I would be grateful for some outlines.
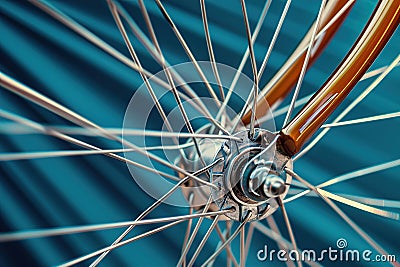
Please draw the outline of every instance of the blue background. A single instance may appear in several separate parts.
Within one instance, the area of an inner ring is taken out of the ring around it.
[[[104,127],[122,127],[124,112],[134,91],[142,82],[138,74],[85,40],[26,1],[0,0],[0,70],[29,86],[74,110]],[[86,156],[0,163],[0,230],[4,232],[18,230],[132,220],[154,200],[137,187],[124,163],[101,156]],[[389,121],[342,127],[332,130],[317,147],[296,163],[295,170],[315,184],[346,172],[399,158],[399,119]],[[0,244],[0,266],[45,266],[58,264],[108,245],[122,230],[118,229],[92,233]],[[287,207],[300,248],[324,249],[330,246],[335,247],[337,238],[346,238],[351,248],[370,249],[339,217],[317,198],[303,198],[290,203]],[[206,1],[211,33],[217,61],[234,67],[238,66],[247,45],[239,1]],[[103,266],[174,266],[178,259],[185,229],[183,224],[169,230],[115,250],[103,261]],[[345,23],[324,53],[305,77],[300,97],[316,90],[336,67],[358,35],[374,6],[373,1],[358,1]],[[265,83],[272,76],[296,45],[312,21],[318,9],[319,1],[303,1],[295,0],[291,7],[261,83]],[[59,1],[50,2],[125,54],[129,55],[105,2],[101,1]],[[198,1],[182,1],[174,0],[164,4],[198,60],[208,60]],[[399,167],[329,188],[334,192],[339,192],[399,200]],[[399,111],[399,96],[400,72],[396,68],[381,85],[345,118],[348,119]],[[344,206],[338,205],[345,211],[385,248],[400,259],[398,237],[400,230],[399,223]],[[38,134],[25,135],[0,134],[0,152],[67,150],[77,148],[53,137]],[[1,88],[0,93],[0,107],[41,123],[56,125],[72,125],[63,119]],[[177,40],[153,2],[145,1],[165,55],[172,64],[189,61]],[[284,2],[274,0],[255,46],[255,51],[259,67],[264,56]],[[272,248],[276,247],[275,243],[256,231],[248,259],[248,266],[266,266],[266,262],[257,261],[256,252],[266,244]],[[372,69],[387,65],[399,52],[400,37],[398,30]],[[155,73],[161,69],[134,37],[133,42],[145,67]],[[263,5],[260,1],[246,1],[251,28],[254,29]],[[136,1],[124,1],[124,5],[145,32],[145,26]],[[149,217],[185,214],[187,210],[164,205]],[[372,80],[360,83],[339,109],[344,109]],[[94,143],[102,147],[115,148],[115,144],[99,138],[86,137],[85,141]],[[199,258],[204,260],[214,249],[218,239],[215,234]],[[286,231],[279,212],[274,215],[286,238]],[[135,228],[134,235],[152,227]],[[252,77],[249,63],[243,72]],[[201,229],[204,234],[211,221],[207,221]],[[0,127],[8,127],[7,120],[0,120]],[[280,117],[275,120],[278,128],[284,118]],[[232,246],[236,252],[239,244],[236,239]]]

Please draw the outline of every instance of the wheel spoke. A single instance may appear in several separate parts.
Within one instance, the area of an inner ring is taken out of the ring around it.
[[[182,246],[181,253],[183,253],[184,248],[185,248],[189,238],[193,220],[191,218],[188,222],[186,229],[186,230],[183,243]],[[194,195],[192,192],[189,196],[188,200],[189,204],[189,214],[192,214],[193,212],[193,201]],[[182,261],[182,266],[185,267],[186,265],[186,259],[184,259],[183,263]]]
[[[190,175],[181,180],[175,185],[165,194],[161,197],[138,216],[135,221],[140,221],[156,208],[160,205],[182,185],[191,179]],[[113,243],[112,245],[118,244],[135,226],[134,225],[130,225]],[[198,175],[208,170],[220,162],[223,159],[218,159],[220,160],[217,160],[211,164],[193,173],[193,175]],[[96,266],[109,252],[110,251],[105,251],[90,265],[92,266]],[[202,218],[198,219],[202,221]]]
[[[11,92],[16,94],[23,98],[24,98],[70,121],[85,128],[91,129],[95,129],[105,136],[112,137],[99,126],[75,112],[43,95],[38,92],[19,82],[2,72],[0,72],[0,85]]]
[[[29,2],[31,3],[61,23],[69,28],[73,31],[81,36],[107,53],[127,66],[144,75],[149,78],[153,76],[153,74],[146,70],[142,69],[135,63],[127,57],[114,48],[84,27],[63,12],[44,0],[30,0]],[[154,76],[154,81],[155,81],[164,87],[168,89],[168,84],[162,80]]]
[[[353,199],[344,195],[341,195],[334,193],[329,192],[318,187],[316,187],[320,194],[328,198],[349,206],[353,207],[366,212],[372,213],[372,214],[395,220],[399,220],[400,218],[400,214],[395,212],[392,212],[377,208],[370,206],[372,205],[362,203],[362,201],[358,201],[358,199],[357,198]],[[310,193],[310,192],[314,193],[315,192],[308,190],[306,190],[302,192],[297,194],[292,197],[287,199],[285,202],[286,203],[292,202],[293,200],[297,199],[302,196],[304,196]],[[317,196],[319,195],[315,195],[313,196]]]
[[[270,229],[261,223],[259,222],[254,222],[255,229],[256,229],[266,236],[277,242],[283,246],[288,249],[294,249],[292,243],[287,240],[283,237]],[[306,258],[305,261],[308,265],[313,266],[321,266],[320,264],[316,262],[310,261]],[[301,250],[299,250],[299,253],[301,253]]]
[[[290,57],[287,62],[271,80],[267,84],[261,91],[259,102],[268,92],[283,76],[303,54],[310,46],[312,42],[308,42],[308,44],[306,44],[301,48],[294,52],[295,54]],[[349,0],[332,18],[318,33],[315,37],[315,43],[324,37],[326,31],[336,23],[345,13],[350,7],[354,4],[355,0]],[[234,121],[242,118],[242,116],[237,116]],[[249,111],[247,106],[246,112],[246,116]],[[298,106],[297,102],[296,100],[295,107]],[[249,103],[250,99],[245,102]],[[285,112],[286,113],[288,109],[286,109]],[[262,121],[257,121],[260,123]]]
[[[313,191],[332,208],[350,227],[361,237],[377,251],[382,255],[389,255],[389,253],[387,252],[373,239],[361,228],[346,215],[333,201],[321,194],[317,188],[305,180],[296,173],[295,173],[291,170],[287,168],[285,168],[286,172],[309,188],[309,189]]]
[[[218,70],[216,63],[214,52],[209,31],[208,22],[206,11],[205,0],[200,0],[201,11],[202,15],[203,26],[204,28],[208,51],[211,64],[216,81],[219,88],[221,101],[224,101],[225,97],[224,91],[221,82]]]
[[[164,62],[162,66],[165,73],[167,77],[168,83],[170,84],[170,88],[178,105],[178,106],[187,128],[190,133],[195,134],[195,132],[191,124],[185,108],[183,107],[183,103],[176,88],[175,83],[173,80],[171,73],[166,66]],[[131,54],[134,58],[136,62],[139,62],[137,57],[130,42],[119,16],[118,11],[116,6],[112,0],[108,0],[108,3],[112,12],[113,16],[117,23],[118,27],[120,30],[128,47]],[[206,165],[201,152],[196,138],[192,138],[199,158],[204,166]],[[166,119],[168,117],[163,113]],[[161,106],[158,102],[159,107],[161,108]],[[161,49],[159,52],[161,56]],[[169,124],[168,120],[165,122]],[[172,132],[172,128],[170,125],[171,130]]]
[[[150,54],[159,64],[165,72],[170,72],[173,77],[178,81],[182,88],[195,103],[194,107],[204,115],[208,117],[212,117],[207,108],[196,93],[184,80],[175,69],[170,67],[170,63],[164,58],[162,51],[160,47],[153,28],[146,8],[143,1],[139,1],[139,5],[146,23],[148,31],[149,31],[153,44],[150,41],[133,19],[125,9],[117,2],[113,2],[114,5],[118,12],[124,19],[133,33]],[[193,104],[191,101],[190,103],[192,106]]]
[[[175,171],[191,177],[200,183],[205,184],[216,189],[217,186],[196,177],[179,167],[147,151],[140,150],[137,146],[117,136],[110,134],[103,128],[98,125],[74,112],[66,107],[59,104],[45,96],[22,84],[0,72],[0,84],[9,90],[31,101],[68,120],[74,123],[90,129],[94,128],[99,131],[103,136],[127,146],[132,149],[136,149],[137,152],[150,158],[170,168]],[[195,138],[193,138],[194,142]]]
[[[258,80],[260,80],[263,73],[265,69],[273,49],[278,36],[281,31],[281,28],[286,17],[287,12],[291,4],[291,0],[287,0],[283,11],[280,17],[280,19],[276,28],[274,34],[270,43],[268,49],[264,58],[258,74]]]
[[[122,129],[120,128],[103,128],[109,133],[113,135],[136,136],[156,137],[169,138],[177,137],[182,138],[189,138],[193,137],[200,138],[216,139],[241,141],[241,139],[237,137],[224,135],[206,134],[200,134],[196,133],[194,134],[183,132],[169,132],[152,130],[148,130],[127,128]],[[94,136],[101,136],[101,133],[97,130],[88,129],[74,126],[63,126],[43,125],[45,128],[54,130],[60,133],[71,135]],[[28,134],[37,133],[37,131],[19,124],[13,124],[3,123],[1,129],[1,133],[22,134]]]
[[[60,157],[82,156],[89,155],[103,155],[111,153],[127,153],[136,151],[136,149],[104,149],[100,150],[74,150],[52,151],[29,152],[7,153],[0,153],[0,161],[11,161],[33,159],[38,159]],[[181,145],[159,146],[140,147],[139,149],[148,151],[153,150],[178,150],[192,146],[193,146],[193,143],[188,143]]]
[[[334,123],[330,123],[322,125],[321,128],[330,128],[339,126],[352,125],[362,123],[370,122],[388,119],[400,117],[400,112],[393,112],[395,113],[391,113],[373,116],[357,119],[346,121],[342,121]]]
[[[292,196],[285,199],[284,200],[283,202],[285,203],[289,203],[301,197],[305,196],[311,192],[310,190],[305,190]]]
[[[333,120],[333,123],[339,122],[341,120],[358,104],[372,91],[377,87],[380,83],[400,62],[400,53],[387,68],[372,82],[370,86],[369,86],[354,100]],[[296,155],[293,159],[295,161],[300,158],[310,150],[329,132],[330,128],[324,128],[310,143],[310,144],[305,147],[301,152]]]
[[[149,51],[155,50],[156,52],[151,52],[154,58],[156,58],[163,67],[166,72],[170,72],[174,78],[176,78],[179,84],[192,99],[201,107],[202,111],[206,118],[208,120],[216,127],[220,129],[225,134],[229,135],[229,133],[218,121],[218,120],[213,118],[209,111],[200,98],[195,92],[173,68],[169,68],[170,64],[168,62],[164,57],[153,27],[147,9],[142,0],[140,0],[139,5],[142,13],[145,20],[148,31],[154,44],[154,48],[151,44],[146,37],[140,30],[128,14],[121,6],[120,8],[121,14],[125,17],[132,30],[139,40],[143,40],[142,43],[146,46],[150,47]]]
[[[385,66],[374,70],[372,70],[364,74],[362,78],[361,77],[360,81],[370,78],[374,77],[384,72],[389,66]],[[400,66],[400,63],[398,63],[393,67],[395,68]]]
[[[219,124],[213,119],[207,108],[196,93],[190,87],[174,69],[169,67],[170,65],[166,60],[163,54],[155,33],[154,29],[146,8],[143,1],[139,1],[139,5],[144,18],[154,46],[149,42],[147,38],[126,11],[120,5],[116,5],[118,10],[128,23],[131,29],[137,37],[148,50],[152,55],[160,64],[166,74],[169,83],[173,91],[175,87],[176,89],[173,79],[173,77],[177,79],[179,83],[188,94],[201,108],[205,115],[213,124],[219,128],[223,127]],[[175,90],[178,96],[179,98],[179,93]],[[224,132],[227,133],[226,129]]]
[[[7,242],[30,239],[35,238],[40,238],[49,237],[82,233],[112,229],[119,228],[132,225],[134,226],[152,224],[156,224],[165,222],[169,222],[181,220],[191,220],[195,218],[205,217],[210,216],[218,216],[230,212],[229,210],[223,210],[221,211],[193,214],[179,216],[167,217],[151,219],[136,221],[129,221],[113,223],[108,223],[92,225],[74,226],[64,227],[60,228],[40,229],[25,231],[20,231],[8,233],[0,233],[0,242]]]
[[[361,77],[360,82],[378,75],[384,72],[388,67],[389,66],[385,66],[374,70],[372,70],[364,74],[362,78]],[[311,97],[312,97],[314,93],[312,93],[296,101],[294,108],[300,107],[301,106],[308,102]],[[273,117],[275,118],[284,114],[288,111],[290,104],[274,111],[273,112]],[[260,124],[272,119],[272,117],[268,114],[258,120],[259,125]],[[400,66],[400,62],[395,66]]]
[[[334,194],[319,188],[317,188],[320,194],[328,198],[352,207],[377,215],[395,220],[399,220],[400,216],[400,214],[399,213],[391,212],[376,208],[370,206],[365,204],[360,203],[354,200],[351,200],[347,198]]]
[[[127,33],[120,18],[117,7],[112,0],[107,0],[108,5],[112,15],[121,34],[133,60],[139,67],[142,70],[142,66],[138,57],[131,43]],[[147,77],[140,71],[140,75],[145,84],[152,99],[154,104],[155,104],[157,109],[167,128],[171,132],[173,132],[173,129],[164,110],[156,96],[156,95]],[[176,145],[180,143],[176,138],[172,138]]]
[[[139,59],[136,54],[131,43],[123,25],[120,19],[117,7],[112,0],[107,0],[112,14],[129,50],[130,53],[136,63],[141,67]],[[173,93],[186,125],[186,126],[190,133],[195,134],[195,132],[190,122],[187,114],[183,106],[183,104],[177,90],[171,74],[163,61],[162,66],[165,72]],[[168,129],[172,132],[173,130],[171,126],[165,113],[156,97],[152,88],[148,80],[142,74],[142,79],[144,80],[149,91],[152,96],[154,102]],[[206,165],[201,153],[197,140],[193,138],[194,145],[198,154],[200,159],[204,166]],[[175,139],[176,144],[179,144],[179,140]],[[161,50],[160,49],[159,53],[162,57]],[[183,152],[180,153],[183,155]]]
[[[226,240],[231,236],[233,223],[233,222],[229,220],[227,221],[226,222],[225,239]],[[228,256],[227,266],[230,267],[231,267],[231,263],[230,262],[231,258],[229,257]],[[229,249],[231,252],[231,245],[230,242],[226,247],[228,252]],[[210,265],[212,266],[216,258],[215,258],[210,262],[209,267]],[[237,263],[236,258],[235,258],[233,256],[235,255],[232,252],[232,257],[235,259],[233,260],[235,261],[232,261]],[[218,245],[217,248],[217,249],[222,245],[224,241]],[[239,265],[238,263],[237,266]]]
[[[249,45],[248,45],[237,70],[230,86],[228,92],[224,101],[216,117],[217,121],[220,118],[225,110],[228,103],[236,85],[243,70],[247,60],[249,56]],[[252,45],[254,45],[256,38],[257,38],[266,16],[272,1],[273,0],[267,0],[264,5],[263,9],[259,18],[256,26],[252,35],[251,41]]]
[[[270,229],[277,234],[277,235],[282,236],[282,235],[276,222],[273,216],[268,216],[266,219],[267,222]],[[286,251],[286,255],[289,255],[289,253],[288,249],[284,246],[283,246],[281,242],[276,241],[277,244],[280,250],[284,250]],[[289,266],[295,267],[295,265],[293,261],[290,258],[286,257],[286,265]]]
[[[315,24],[310,41],[310,45],[308,47],[307,51],[300,74],[300,75],[293,94],[289,108],[284,121],[283,126],[285,126],[289,121],[294,108],[295,103],[296,101],[306,72],[309,60],[311,56],[313,47],[320,21],[326,2],[326,0],[322,0],[321,3],[317,18]]]
[[[338,196],[339,196],[365,204],[372,206],[389,208],[400,209],[400,201],[396,200],[377,198],[368,197],[356,195],[340,193],[333,193]],[[304,195],[300,195],[299,193],[307,193],[306,196],[311,197],[318,197],[318,195],[314,192],[308,192],[308,190],[304,191],[299,190],[295,190],[294,193],[296,193],[296,198],[290,200],[289,198],[283,203],[287,203],[292,201]]]
[[[148,130],[144,131],[142,130],[128,129],[124,129],[124,135],[142,135],[154,137],[172,137],[174,136],[184,138],[201,138],[220,139],[240,141],[241,141],[241,139],[237,137],[225,135],[206,134],[202,134],[194,133],[195,134],[182,132],[183,133],[173,133],[158,131],[154,131]]]
[[[376,165],[365,168],[347,173],[334,178],[322,183],[316,187],[321,188],[326,187],[331,185],[353,179],[370,174],[381,171],[400,166],[400,159],[396,159],[398,160],[395,160]]]
[[[249,225],[245,242],[245,249],[244,247],[245,253],[245,257],[247,261],[247,257],[248,257],[251,244],[254,233],[254,225],[253,223],[249,223]],[[243,263],[246,264],[246,261]]]
[[[230,245],[228,245],[224,248],[226,249],[227,259],[227,265],[230,265],[231,260],[232,262],[235,266],[235,267],[239,267],[239,265],[237,261],[232,252]],[[221,230],[219,226],[217,225],[215,229],[220,239],[220,241],[217,246],[219,248],[220,245],[226,241],[226,239],[223,232]],[[228,235],[229,230],[227,226],[226,232]],[[208,265],[212,265],[213,262],[212,262]]]
[[[257,66],[254,51],[253,44],[251,38],[251,34],[249,22],[246,9],[245,0],[241,0],[242,11],[246,30],[246,33],[248,44],[250,54],[250,58],[253,75],[253,85],[252,92],[250,92],[250,96],[252,93],[253,100],[251,120],[249,128],[249,135],[251,138],[254,136],[254,132],[256,108],[258,96],[258,90],[259,90],[258,86],[259,80],[258,81]],[[234,127],[233,130],[234,131],[236,127]]]
[[[270,43],[263,61],[259,71],[257,75],[257,80],[259,81],[266,67],[266,65],[271,54],[276,41],[279,34],[281,30],[281,27],[286,17],[286,15],[291,3],[291,0],[287,0],[286,4],[282,13],[280,17],[280,19],[276,28],[274,34]],[[236,129],[239,122],[246,112],[249,106],[251,100],[251,96],[255,94],[250,93],[242,109],[239,114],[240,115],[235,118],[235,122],[233,124],[233,132]],[[254,120],[256,112],[254,109],[252,109],[251,120],[252,121],[254,115]],[[258,97],[257,98],[253,98],[253,105],[256,105],[259,100]],[[255,91],[255,88],[251,89]]]
[[[326,187],[337,183],[342,182],[362,176],[389,169],[392,168],[400,166],[400,159],[396,159],[398,160],[395,160],[376,165],[365,168],[347,173],[334,178],[322,183],[317,187],[321,188]]]
[[[164,7],[160,0],[156,0],[156,3],[161,12],[176,36],[185,52],[193,64],[204,83],[211,96],[218,107],[222,106],[221,105],[214,91],[210,85],[205,75],[201,69],[197,61],[191,51],[185,40]]]
[[[373,198],[360,196],[357,196],[345,194],[338,194],[336,195],[342,196],[348,199],[351,199],[358,202],[374,206],[384,207],[389,208],[393,208],[400,209],[400,201],[398,200],[393,200],[377,198]]]
[[[37,131],[47,135],[53,136],[57,138],[76,145],[85,148],[89,150],[96,150],[101,151],[102,149],[87,143],[80,140],[58,132],[52,129],[49,129],[44,126],[40,124],[17,115],[0,109],[0,116],[7,119],[31,128]],[[164,176],[166,178],[171,179],[177,181],[181,180],[177,177],[157,170],[128,159],[113,153],[106,153],[104,155],[118,160],[156,174]]]
[[[88,119],[82,116],[68,108],[56,102],[42,94],[28,87],[5,74],[0,71],[0,85],[11,92],[16,94],[54,113],[61,117],[74,123],[87,129],[94,129],[98,131],[103,136],[123,144],[126,144],[126,142],[120,138],[109,133],[101,127]],[[133,145],[129,145],[134,149],[137,148]]]
[[[185,221],[186,220],[179,220],[168,224],[154,229],[121,242],[112,245],[96,251],[88,254],[86,255],[60,265],[58,266],[61,267],[66,267],[78,264],[79,263],[101,254],[107,252],[141,239],[149,236],[169,228]]]
[[[316,188],[322,188],[346,181],[354,179],[370,174],[386,170],[400,166],[400,159],[396,160],[395,160],[379,164],[361,169],[354,171],[335,177],[317,185]],[[290,202],[299,198],[306,195],[312,191],[311,189],[307,189],[288,198],[284,200],[285,203]]]
[[[261,232],[263,234],[267,237],[271,239],[280,244],[286,248],[292,249],[294,248],[292,243],[284,238],[283,236],[269,228],[260,222],[258,221],[254,222],[251,222],[254,224],[254,228]]]
[[[199,230],[204,218],[199,218],[198,222],[196,223],[195,227],[192,232],[188,241],[182,253],[181,252],[181,256],[178,261],[177,266],[181,266],[184,260],[185,261],[186,260],[186,256]],[[204,208],[203,207],[203,212],[207,211],[209,208],[212,202],[212,196],[210,193],[210,195]]]
[[[102,150],[99,148],[79,140],[58,132],[51,129],[48,129],[43,126],[39,124],[21,117],[2,110],[0,108],[0,116],[14,121],[25,125],[45,134],[54,136],[58,138],[85,148],[92,150]],[[140,148],[130,143],[129,142],[129,146],[136,151],[151,158],[164,165],[178,172],[190,177],[195,180],[202,184],[215,188],[218,186],[203,180],[176,166],[148,152],[149,151],[140,150]],[[120,156],[113,153],[108,153],[104,155],[106,155],[119,160],[147,170],[152,170],[152,168],[146,166],[135,162]],[[114,137],[112,138],[123,141],[119,138],[108,133],[101,127],[89,121],[92,124],[98,128],[95,129],[101,130],[102,134],[104,131],[107,135],[107,137]],[[157,173],[165,177],[169,178],[174,177],[171,179],[177,180],[177,178],[168,174],[164,175],[164,173],[159,171],[153,170],[153,172]]]
[[[202,250],[206,242],[217,224],[220,218],[220,215],[216,215],[211,225],[204,236],[200,243],[198,244],[197,248],[192,257],[192,258],[188,264],[188,266],[193,266],[198,256]]]
[[[246,260],[245,245],[245,225],[240,231],[240,267],[244,267],[245,265]]]
[[[277,200],[278,204],[281,209],[285,224],[294,250],[298,252],[300,256],[300,252],[297,245],[292,227],[284,204],[282,200],[278,197]],[[303,266],[302,265],[301,259],[297,259],[299,260],[297,262],[299,267]]]
[[[63,12],[44,0],[30,0],[31,3],[67,27],[107,53],[122,63],[131,68],[139,73],[144,75],[148,78],[150,78],[155,82],[167,90],[169,90],[169,84],[163,80],[156,76],[152,73],[140,67],[134,62],[87,29],[74,20]],[[198,97],[196,98],[197,95],[190,94],[195,92],[183,83],[182,88],[194,99],[197,104],[199,104]],[[203,113],[206,109],[204,105],[194,105],[194,108]],[[190,100],[187,96],[179,92],[182,98],[186,100]],[[210,113],[206,117],[211,118]],[[191,101],[190,104],[192,105],[195,103]]]
[[[201,266],[204,267],[206,266],[224,250],[226,246],[230,244],[235,237],[239,234],[242,229],[246,224],[249,221],[251,213],[249,211],[248,213],[244,219],[240,224],[238,227],[226,241],[209,257]]]

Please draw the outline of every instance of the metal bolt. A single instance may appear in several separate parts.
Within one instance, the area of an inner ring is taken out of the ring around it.
[[[273,198],[278,196],[284,193],[286,189],[285,181],[279,176],[271,172],[270,166],[262,166],[256,168],[251,174],[249,178],[248,186],[250,193],[258,197],[263,196],[269,198]]]
[[[285,183],[282,178],[274,174],[269,174],[265,180],[263,187],[263,192],[264,192],[266,196],[271,198],[276,197],[284,193],[286,189],[286,187]]]

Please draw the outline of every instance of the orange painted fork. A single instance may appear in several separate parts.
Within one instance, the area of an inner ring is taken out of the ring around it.
[[[376,6],[367,24],[353,46],[334,72],[301,110],[279,133],[278,144],[281,152],[291,157],[300,151],[303,146],[321,126],[351,91],[368,69],[382,50],[400,23],[400,0],[380,0]],[[284,65],[281,69],[271,80],[262,92],[263,97],[259,100],[256,110],[256,118],[264,117],[266,110],[265,103],[272,107],[285,98],[297,81],[305,56],[305,52],[289,66]],[[320,38],[319,44],[310,58],[309,65],[316,59],[339,28],[345,17],[343,14]],[[330,6],[327,13],[322,17],[320,29],[324,27],[348,1],[329,1]],[[292,62],[291,58],[309,42],[307,35],[297,49],[287,61]],[[251,114],[249,111],[241,118],[244,125],[249,124]]]
[[[300,151],[305,143],[321,126],[331,114],[342,102],[358,82],[372,64],[384,47],[398,26],[400,21],[400,0],[382,0],[377,5],[367,24],[355,43],[346,56],[326,82],[300,111],[281,131],[279,135],[278,143],[282,152],[288,156],[292,156]]]

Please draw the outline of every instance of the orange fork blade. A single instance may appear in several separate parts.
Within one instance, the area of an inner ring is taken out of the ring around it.
[[[256,109],[256,118],[260,118],[266,115],[267,109],[264,107],[268,106],[273,107],[281,102],[289,93],[296,83],[301,71],[304,60],[306,56],[306,51],[300,52],[309,44],[314,26],[313,24],[297,48],[292,54],[287,61],[264,88],[263,88],[260,95],[264,96],[258,101]],[[340,27],[354,3],[353,1],[350,7],[332,24],[318,40],[318,45],[314,47],[307,68],[309,68],[325,48],[334,35]],[[347,0],[333,0],[329,1],[321,18],[319,25],[319,29],[323,29],[334,17],[349,1]],[[249,125],[251,118],[251,110],[242,117],[242,121],[244,125]],[[295,59],[296,56],[301,53],[301,55]]]
[[[281,130],[279,140],[280,147],[283,153],[292,156],[301,150],[306,141],[317,131],[330,115],[340,104],[355,86],[371,65],[387,43],[399,24],[400,20],[400,0],[382,0],[377,5],[370,19],[355,43],[342,62],[324,84],[310,100],[290,122]]]

